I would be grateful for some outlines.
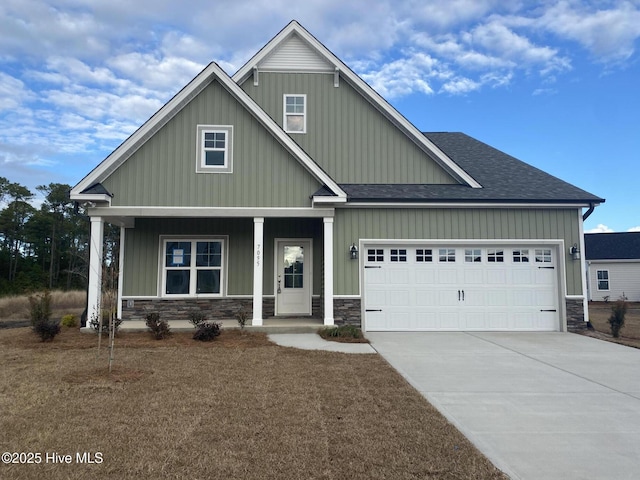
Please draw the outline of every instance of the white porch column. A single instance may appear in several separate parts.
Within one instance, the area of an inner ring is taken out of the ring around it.
[[[103,242],[104,224],[101,217],[91,217],[90,222],[91,226],[90,235],[90,257],[88,281],[87,322],[87,328],[92,318],[100,318],[101,310],[101,285],[102,273],[103,251]]]
[[[252,325],[259,326],[263,324],[263,266],[264,260],[263,256],[264,246],[264,218],[256,217],[254,220],[254,260],[253,283],[253,314]]]
[[[118,278],[117,305],[117,318],[122,320],[122,307],[123,285],[124,260],[125,246],[125,236],[126,228],[123,226],[121,226],[120,231],[120,242],[119,255]]]
[[[334,325],[334,309],[333,305],[334,295],[334,278],[333,269],[334,265],[333,230],[334,217],[323,217],[324,227],[324,325]]]

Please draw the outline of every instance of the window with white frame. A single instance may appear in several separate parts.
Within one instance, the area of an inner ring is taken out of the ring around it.
[[[162,280],[163,296],[221,296],[224,276],[224,249],[225,243],[224,239],[218,238],[186,239],[172,239],[168,238],[163,240]]]
[[[529,261],[529,250],[527,249],[515,249],[517,250],[513,250],[513,262],[516,263],[528,263]]]
[[[367,252],[367,261],[370,262],[384,262],[384,250],[382,249],[368,249]]]
[[[432,262],[433,258],[432,249],[416,249],[416,262]]]
[[[597,289],[600,290],[609,290],[609,271],[607,270],[597,270]]]
[[[551,254],[551,249],[535,249],[535,262],[538,263],[551,263],[552,259]]]
[[[196,171],[200,173],[228,173],[232,172],[233,149],[233,126],[197,125],[198,142]]]
[[[487,252],[487,261],[490,263],[503,263],[504,261],[504,251],[501,249],[488,249]]]
[[[391,249],[390,252],[390,261],[393,262],[406,262],[407,260],[407,250],[405,249]]]
[[[284,97],[284,108],[283,129],[288,133],[306,133],[306,95],[304,94],[297,95],[285,94]]]

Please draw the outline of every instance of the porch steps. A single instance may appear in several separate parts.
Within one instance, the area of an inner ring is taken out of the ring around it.
[[[263,320],[263,326],[253,326],[248,323],[245,327],[245,331],[283,334],[287,333],[316,333],[319,328],[323,327],[323,323],[322,319],[314,318],[271,318]],[[124,320],[120,327],[120,331],[126,332],[147,331],[148,329],[143,320]],[[170,330],[175,332],[186,331],[193,331],[194,327],[189,321],[183,320],[169,321]],[[216,320],[216,322],[221,324],[223,330],[240,329],[237,320]],[[90,329],[85,329],[91,331]]]

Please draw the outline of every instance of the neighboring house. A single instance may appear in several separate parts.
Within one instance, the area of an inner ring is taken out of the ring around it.
[[[124,319],[142,318],[146,309],[162,309],[168,319],[186,319],[191,308],[205,309],[212,318],[231,318],[241,306],[250,312],[253,326],[272,316],[316,316],[326,325],[345,322],[361,324],[365,330],[567,330],[567,324],[580,328],[585,322],[586,293],[584,264],[567,253],[571,245],[583,249],[583,219],[603,200],[461,133],[422,133],[298,23],[292,21],[231,78],[213,62],[71,190],[72,199],[89,205],[92,233],[89,287],[89,316],[99,309],[103,227],[105,222],[121,226],[121,244],[118,316]]]
[[[595,301],[609,300],[614,301],[624,295],[629,301],[640,302],[640,232],[585,234],[585,256],[587,268],[588,299]]]

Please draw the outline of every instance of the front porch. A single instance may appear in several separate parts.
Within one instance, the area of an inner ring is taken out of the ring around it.
[[[244,330],[251,332],[276,333],[282,334],[289,333],[316,333],[318,329],[324,327],[323,319],[319,318],[278,318],[274,317],[263,320],[262,325],[249,325],[249,321]],[[128,320],[121,323],[120,331],[129,332],[148,331],[144,320]],[[189,321],[183,320],[173,320],[168,323],[172,332],[194,331],[194,327]],[[222,330],[234,330],[240,328],[236,320],[224,319],[215,321],[221,325]]]

